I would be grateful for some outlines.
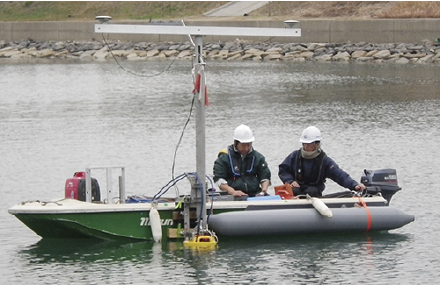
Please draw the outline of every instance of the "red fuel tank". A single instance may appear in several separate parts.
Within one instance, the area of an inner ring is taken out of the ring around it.
[[[65,189],[65,198],[79,199],[79,189],[80,181],[81,179],[85,179],[87,173],[83,172],[75,172],[74,177],[66,180]]]

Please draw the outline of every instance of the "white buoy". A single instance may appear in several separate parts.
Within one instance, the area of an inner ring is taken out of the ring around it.
[[[312,204],[317,211],[322,215],[328,217],[332,217],[333,215],[332,211],[324,204],[320,199],[315,197],[312,197],[308,199],[310,199],[312,200]]]
[[[159,213],[155,207],[153,206],[152,205],[149,215],[150,224],[154,241],[156,242],[160,242],[162,238],[161,220],[160,217]]]

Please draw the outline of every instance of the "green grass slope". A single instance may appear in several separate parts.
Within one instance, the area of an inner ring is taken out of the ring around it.
[[[250,13],[249,16],[236,17],[232,18],[204,17],[204,13],[228,3],[228,1],[0,1],[0,21],[91,21],[98,15],[108,15],[118,20],[173,20],[208,19],[213,21],[220,20],[250,20],[257,19],[266,20],[293,19],[330,18],[365,19],[388,18],[440,18],[440,1],[270,1],[268,5]]]

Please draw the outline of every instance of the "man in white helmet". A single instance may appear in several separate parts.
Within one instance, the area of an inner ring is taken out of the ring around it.
[[[354,180],[344,171],[329,157],[325,153],[321,148],[321,144],[322,138],[320,130],[314,126],[308,126],[302,133],[299,141],[303,144],[301,149],[291,152],[279,166],[279,177],[283,182],[291,185],[295,196],[308,194],[313,197],[321,197],[325,187],[325,179],[330,178],[341,186],[352,190],[361,191],[367,188],[362,183],[360,184]]]
[[[221,150],[214,164],[213,173],[214,171],[214,180],[222,191],[225,191],[236,197],[247,196],[252,197],[260,195],[261,196],[266,195],[270,183],[271,173],[263,155],[252,148],[252,143],[255,139],[251,129],[247,126],[242,124],[235,129],[233,138],[235,142],[225,150]]]

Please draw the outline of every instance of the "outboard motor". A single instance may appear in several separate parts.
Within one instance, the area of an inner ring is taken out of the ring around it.
[[[395,193],[402,189],[398,185],[396,170],[394,169],[365,170],[364,171],[365,175],[361,176],[361,181],[367,188],[367,193],[381,193],[383,197],[387,200],[389,204],[392,197]]]
[[[76,172],[72,178],[66,180],[65,189],[65,198],[71,198],[76,199],[82,201],[86,201],[86,172]],[[100,201],[100,188],[98,182],[95,178],[91,178],[92,186],[92,202]]]

